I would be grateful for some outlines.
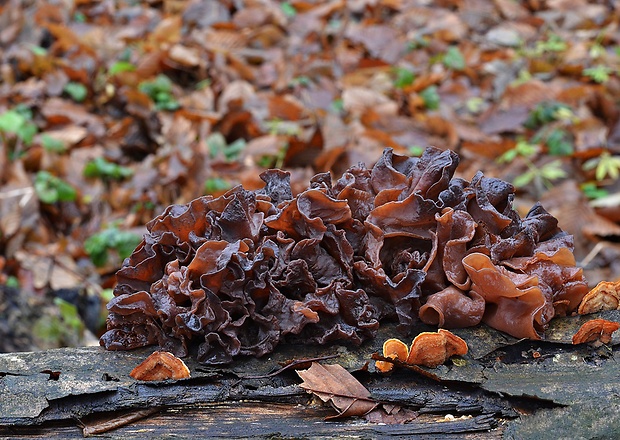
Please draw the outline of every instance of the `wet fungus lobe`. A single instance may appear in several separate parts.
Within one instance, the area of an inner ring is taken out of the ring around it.
[[[170,353],[162,351],[155,351],[131,371],[130,376],[137,380],[148,381],[156,381],[172,379],[174,380],[190,378],[190,371],[183,361]]]
[[[405,334],[417,320],[447,328],[472,326],[482,322],[517,337],[540,339],[552,318],[575,310],[588,290],[581,270],[575,266],[571,237],[559,228],[556,220],[537,203],[523,220],[512,208],[514,189],[509,183],[477,173],[470,182],[453,176],[460,158],[453,151],[428,148],[419,159],[397,154],[388,148],[371,170],[361,165],[350,168],[334,183],[329,173],[315,174],[306,190],[293,197],[288,172],[269,170],[261,175],[266,187],[256,192],[237,186],[218,198],[203,196],[185,205],[173,205],[146,225],[148,232],[118,273],[114,297],[109,303],[107,330],[100,343],[110,350],[125,350],[154,344],[180,357],[194,350],[199,361],[207,364],[228,363],[237,355],[263,356],[284,340],[324,344],[334,341],[357,344],[374,337],[381,321],[396,321]]]
[[[572,339],[573,344],[591,343],[592,345],[597,346],[610,343],[612,339],[612,334],[620,328],[620,323],[601,319],[594,319],[584,323],[575,334]]]
[[[383,357],[389,359],[393,359],[403,364],[423,366],[434,368],[444,363],[451,357],[455,355],[464,356],[468,351],[468,346],[464,340],[445,329],[440,329],[436,332],[423,332],[418,334],[413,340],[410,348],[404,343],[398,339],[387,339],[383,345]],[[393,362],[379,360],[374,364],[377,370],[385,373],[391,371],[394,366]]]

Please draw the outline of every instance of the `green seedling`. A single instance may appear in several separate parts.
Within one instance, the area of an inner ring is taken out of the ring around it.
[[[79,345],[83,337],[85,326],[80,317],[76,306],[60,298],[55,298],[54,303],[58,311],[54,314],[45,314],[34,323],[33,330],[33,335],[42,342],[50,347],[71,346]]]
[[[546,101],[538,104],[530,113],[527,119],[523,125],[527,128],[534,129],[546,124],[556,121],[566,121],[564,122],[574,121],[576,117],[571,107],[562,103],[550,101]]]
[[[424,148],[418,145],[412,145],[414,146],[410,146],[408,150],[409,154],[413,157],[420,157],[423,153],[425,150]]]
[[[292,87],[300,86],[301,87],[307,87],[311,85],[312,81],[309,77],[304,75],[301,75],[294,78],[289,82],[289,86]]]
[[[559,35],[555,34],[551,34],[546,40],[541,41],[537,41],[535,47],[534,51],[534,55],[539,56],[545,53],[550,52],[562,52],[568,49],[567,43]]]
[[[169,111],[173,111],[179,108],[181,106],[172,94],[172,81],[166,76],[160,73],[155,80],[141,82],[138,89],[149,96],[155,104],[156,109],[160,111],[164,110]]]
[[[58,153],[64,153],[67,149],[65,143],[61,140],[53,137],[47,134],[42,134],[41,139],[41,144],[44,149],[49,152]]]
[[[44,47],[34,45],[30,45],[29,48],[30,51],[35,55],[41,57],[47,56],[48,52],[47,49],[43,48]]]
[[[589,56],[594,59],[597,59],[602,57],[606,54],[606,50],[604,46],[598,42],[594,42],[590,48],[589,52]]]
[[[27,146],[31,145],[34,137],[38,131],[37,126],[32,122],[33,116],[32,111],[27,106],[19,105],[11,109],[6,111],[0,115],[0,137],[6,145],[8,142],[7,135],[13,135]]]
[[[97,157],[87,163],[83,171],[84,176],[91,178],[96,178],[120,180],[133,176],[133,170],[108,161],[102,157]]]
[[[226,140],[222,134],[218,132],[210,134],[205,141],[209,149],[210,157],[214,159],[222,155],[227,162],[231,162],[237,159],[241,152],[245,149],[247,144],[244,138],[240,138],[234,141],[230,144],[227,144]]]
[[[73,20],[77,23],[86,23],[87,19],[86,15],[82,12],[78,11],[76,11],[73,16]]]
[[[420,92],[420,96],[424,102],[426,108],[430,110],[438,110],[440,103],[440,97],[437,90],[436,86],[433,85],[428,87]]]
[[[205,181],[204,190],[206,194],[213,194],[228,190],[233,186],[230,183],[223,179],[219,178],[210,178]]]
[[[331,103],[330,107],[333,113],[341,114],[345,111],[343,99],[339,98],[335,98]]]
[[[5,286],[9,288],[18,289],[20,288],[20,283],[17,277],[11,275],[7,277],[6,281]]]
[[[281,3],[281,10],[284,14],[286,16],[290,18],[294,18],[297,14],[297,10],[290,2],[286,1]]]
[[[107,264],[110,250],[116,251],[121,259],[127,258],[141,241],[141,237],[134,233],[119,230],[116,226],[113,225],[89,237],[84,244],[84,250],[89,256],[92,262],[98,267],[102,267]]]
[[[411,85],[415,78],[415,74],[410,70],[405,68],[399,67],[395,67],[393,70],[394,79],[393,80],[394,87],[399,89],[403,89]]]
[[[407,42],[407,51],[411,51],[428,47],[430,43],[430,40],[428,36],[422,36],[418,35],[411,40]]]
[[[260,166],[264,168],[282,168],[284,164],[284,160],[289,146],[288,143],[284,143],[278,150],[277,154],[268,154],[260,156],[255,163]]]
[[[34,188],[39,200],[44,203],[51,204],[59,202],[68,202],[75,201],[77,196],[77,192],[71,185],[59,178],[46,171],[39,171],[35,177]]]
[[[472,97],[467,100],[465,104],[467,111],[473,114],[477,114],[481,112],[483,110],[484,104],[484,100],[480,97]]]
[[[275,135],[298,136],[301,134],[301,129],[298,123],[291,121],[284,121],[280,119],[272,119],[264,122],[266,128],[269,134]]]
[[[64,92],[68,94],[74,101],[79,102],[83,102],[86,98],[88,94],[87,88],[83,84],[76,82],[68,82],[64,87]]]
[[[552,186],[552,181],[563,178],[567,176],[566,172],[561,167],[562,164],[560,160],[556,160],[546,164],[541,167],[538,167],[531,162],[527,160],[528,170],[514,179],[513,183],[517,188],[521,188],[533,182],[537,188],[545,187],[550,189]]]
[[[582,167],[585,171],[595,170],[595,177],[597,181],[601,181],[608,177],[615,180],[620,176],[620,157],[611,155],[608,151],[604,151],[600,156],[587,160]]]
[[[597,83],[605,83],[609,81],[611,74],[615,71],[611,67],[604,65],[600,64],[583,70],[583,75],[588,77]]]
[[[587,182],[580,185],[580,188],[583,193],[588,199],[593,200],[599,199],[608,196],[609,192],[605,189],[598,187],[596,183],[592,182]]]
[[[127,61],[117,61],[109,68],[108,73],[110,76],[115,75],[124,72],[128,72],[135,71],[137,67],[133,64]]]
[[[521,157],[526,159],[530,159],[538,153],[539,149],[537,145],[529,143],[522,139],[517,142],[514,148],[510,149],[497,158],[497,163],[509,163],[516,159],[514,158]]]
[[[541,143],[545,143],[548,148],[549,154],[557,156],[569,156],[573,154],[574,150],[573,138],[567,131],[559,128],[554,128],[550,130],[547,130],[543,128],[536,133],[536,135],[532,137],[532,142]]]
[[[464,70],[466,66],[465,59],[459,48],[455,46],[451,46],[446,52],[443,57],[442,61],[445,66],[450,69],[460,71]]]

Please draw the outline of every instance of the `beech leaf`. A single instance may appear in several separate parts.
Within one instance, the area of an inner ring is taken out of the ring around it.
[[[300,386],[318,397],[325,402],[330,402],[338,412],[337,416],[329,417],[327,419],[353,416],[362,416],[368,413],[377,407],[378,403],[372,399],[369,391],[343,367],[337,364],[329,365],[322,365],[314,361],[309,369],[297,371],[297,373],[304,381]]]

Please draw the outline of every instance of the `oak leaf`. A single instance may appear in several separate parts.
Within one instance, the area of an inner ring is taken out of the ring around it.
[[[314,362],[309,369],[297,371],[297,373],[304,381],[300,386],[318,397],[325,402],[330,402],[339,413],[335,416],[328,417],[327,419],[338,418],[352,416],[362,416],[368,413],[377,407],[378,403],[373,400],[368,390],[344,368],[338,364],[328,365],[324,365]]]

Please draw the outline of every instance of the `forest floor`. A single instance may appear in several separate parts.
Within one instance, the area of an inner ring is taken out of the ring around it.
[[[469,181],[477,171],[512,182],[518,190],[515,207],[523,216],[537,199],[560,220],[560,226],[575,236],[575,255],[590,284],[620,278],[620,3],[611,1],[561,0],[441,0],[346,0],[318,1],[231,0],[95,1],[59,2],[10,0],[0,5],[0,352],[94,343],[105,326],[106,305],[114,285],[114,274],[141,239],[146,223],[172,204],[182,204],[205,194],[219,195],[239,183],[253,190],[263,185],[258,175],[268,167],[290,170],[293,190],[302,191],[316,172],[330,171],[336,176],[360,161],[371,167],[386,147],[416,156],[429,146],[455,150],[462,159],[457,174]]]

